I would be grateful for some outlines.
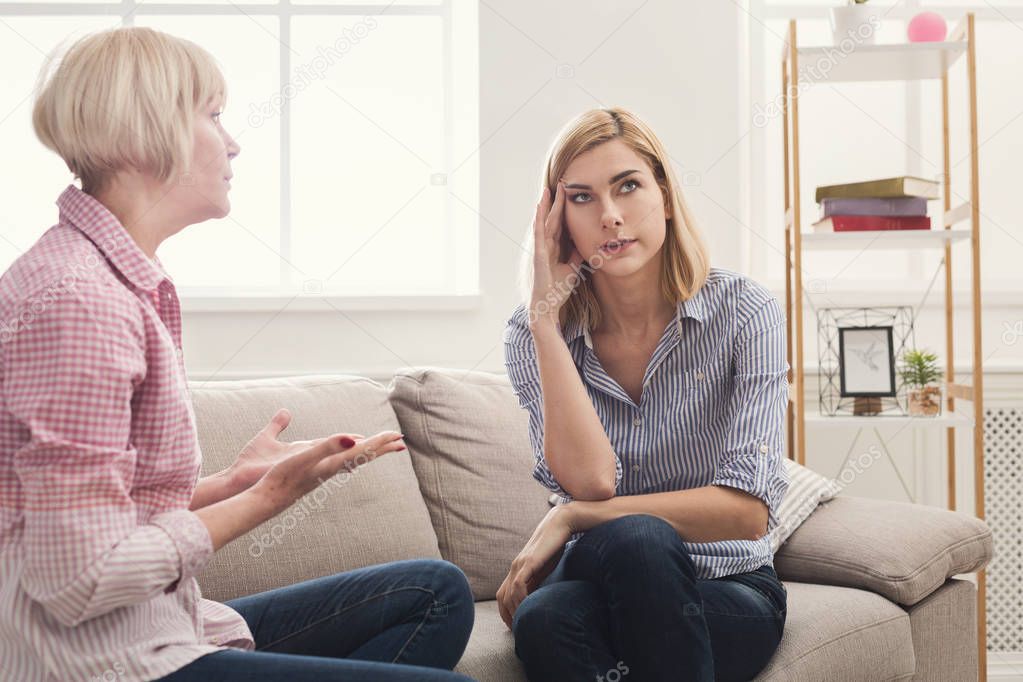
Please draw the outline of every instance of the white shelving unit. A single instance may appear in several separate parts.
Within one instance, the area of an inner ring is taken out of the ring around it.
[[[913,250],[931,248],[943,248],[946,243],[952,243],[968,239],[971,235],[968,229],[945,230],[932,229],[928,230],[840,232],[832,233],[807,233],[802,236],[802,250],[825,250],[901,249]]]
[[[852,427],[907,426],[925,428],[940,426],[941,427],[972,427],[973,423],[972,416],[960,413],[951,414],[947,413],[932,417],[896,416],[850,416],[846,415],[834,416],[823,415],[818,413],[811,413],[806,415],[805,419],[806,423],[834,426]]]
[[[944,428],[946,434],[948,499],[950,508],[955,510],[955,428],[972,428],[975,516],[984,519],[984,451],[983,358],[981,349],[980,230],[975,16],[970,12],[952,29],[946,42],[880,45],[824,46],[798,47],[795,19],[789,22],[788,39],[782,54],[784,187],[786,282],[786,306],[789,328],[787,347],[791,388],[788,415],[789,457],[805,464],[807,425],[817,428],[858,427],[857,439],[865,428],[877,429],[889,425],[905,428]],[[946,390],[944,415],[938,418],[884,417],[833,417],[806,413],[805,396],[803,252],[854,248],[863,251],[899,249],[936,249],[944,252]],[[940,223],[929,230],[890,232],[802,233],[800,206],[799,96],[802,82],[830,82],[904,81],[940,78],[942,86],[942,114],[944,203]],[[952,207],[949,125],[949,70],[965,53],[969,116],[970,200]],[[953,323],[953,283],[950,275],[954,244],[967,243],[971,272],[972,377],[970,385],[955,383]],[[987,676],[986,617],[986,572],[977,572],[977,614],[979,679],[984,682]],[[956,400],[970,401],[970,416],[955,411]],[[883,438],[879,439],[890,459]],[[899,473],[904,489],[910,491]]]
[[[864,45],[857,45],[851,52],[845,52],[833,46],[803,47],[799,48],[800,76],[830,82],[900,81],[941,78],[950,66],[968,50],[965,41],[948,41],[946,42]],[[829,67],[826,75],[822,78],[818,75],[823,69],[818,67],[827,62]]]

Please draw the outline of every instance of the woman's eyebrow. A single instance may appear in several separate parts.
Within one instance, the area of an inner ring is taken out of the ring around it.
[[[615,175],[609,180],[608,184],[612,185],[628,175],[639,172],[637,169],[629,169],[621,172]],[[584,189],[589,190],[593,188],[585,184],[574,183],[565,185],[566,189]]]

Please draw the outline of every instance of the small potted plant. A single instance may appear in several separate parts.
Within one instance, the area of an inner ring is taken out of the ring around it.
[[[924,350],[910,349],[902,356],[903,365],[899,371],[903,382],[908,388],[908,403],[910,416],[937,416],[941,411],[941,391],[937,383],[942,377],[942,373],[937,364],[937,356]]]
[[[856,45],[870,45],[875,43],[875,36],[880,24],[880,20],[866,4],[867,0],[848,0],[847,4],[830,8],[830,18],[834,41],[836,45],[841,45],[844,40],[851,40]]]

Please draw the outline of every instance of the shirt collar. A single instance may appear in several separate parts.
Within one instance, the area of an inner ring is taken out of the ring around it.
[[[161,282],[169,278],[158,264],[147,257],[113,214],[98,200],[70,184],[56,202],[59,209],[61,222],[69,224],[82,232],[103,254],[115,269],[137,288],[146,291],[155,291]]]
[[[702,286],[692,297],[679,303],[676,310],[675,323],[676,331],[679,338],[682,336],[681,319],[688,317],[702,323],[706,317],[706,310]],[[593,348],[588,317],[571,322],[564,330],[563,337],[567,344],[583,336],[586,347]]]

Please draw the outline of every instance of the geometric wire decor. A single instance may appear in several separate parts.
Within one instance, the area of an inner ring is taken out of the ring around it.
[[[907,306],[892,307],[843,307],[817,309],[818,357],[820,378],[819,401],[821,415],[831,416],[852,416],[857,398],[843,395],[842,355],[843,335],[853,330],[865,328],[877,328],[886,332],[890,329],[894,361],[899,365],[906,349],[914,347],[913,309]],[[883,396],[870,399],[880,406],[875,416],[903,416],[907,414],[907,388],[896,371],[894,396]]]

